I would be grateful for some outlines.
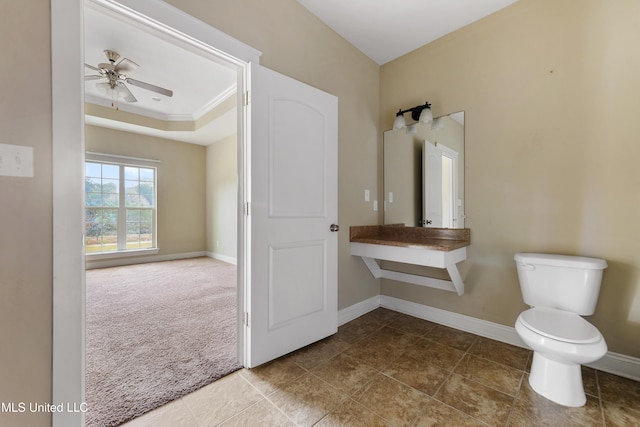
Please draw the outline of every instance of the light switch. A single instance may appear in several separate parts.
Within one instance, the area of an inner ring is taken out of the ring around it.
[[[33,158],[33,147],[5,144],[0,144],[0,176],[33,177],[34,175]]]
[[[369,202],[370,200],[370,191],[367,189],[365,189],[364,198],[365,196],[365,202]]]
[[[378,204],[377,200],[374,200],[373,203],[373,210],[376,211],[378,210]]]

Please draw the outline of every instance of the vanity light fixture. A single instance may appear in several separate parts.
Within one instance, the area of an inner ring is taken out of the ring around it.
[[[406,123],[404,118],[404,114],[411,111],[411,116],[414,121],[416,121],[427,124],[433,122],[433,115],[431,109],[431,104],[425,101],[425,105],[421,105],[408,109],[404,110],[400,109],[396,115],[394,122],[393,128],[394,130],[406,128]]]

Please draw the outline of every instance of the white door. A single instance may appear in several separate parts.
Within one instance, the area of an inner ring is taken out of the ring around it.
[[[458,185],[457,181],[458,161],[458,152],[442,144],[433,144],[428,141],[423,142],[423,216],[423,227],[434,227],[455,228],[458,221],[457,217]]]
[[[456,228],[458,224],[457,202],[458,200],[458,185],[457,181],[458,169],[458,152],[444,145],[438,144],[441,154],[442,182],[442,227],[449,228]]]
[[[423,220],[423,227],[442,227],[442,154],[438,147],[428,141],[424,141],[423,146]]]
[[[249,104],[247,108],[249,172],[247,235],[247,288],[246,303],[249,313],[248,325],[245,330],[245,366],[254,367],[335,333],[337,328],[337,233],[329,230],[337,221],[337,97],[252,63],[248,69]]]

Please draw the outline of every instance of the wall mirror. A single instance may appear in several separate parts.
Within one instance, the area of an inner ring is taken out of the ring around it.
[[[451,228],[464,228],[464,111],[435,118],[431,124],[415,123],[402,129],[385,131],[383,144],[384,178],[384,224],[403,224],[407,226]]]

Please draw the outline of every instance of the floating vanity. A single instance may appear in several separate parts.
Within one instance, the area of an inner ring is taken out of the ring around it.
[[[466,248],[470,243],[470,229],[452,229],[398,226],[394,225],[378,225],[374,226],[350,226],[350,240],[351,254],[361,257],[367,267],[375,278],[385,278],[455,292],[459,295],[464,294],[464,285],[456,264],[466,259]],[[446,269],[451,280],[445,280],[413,274],[387,270],[380,267],[378,260],[390,261],[423,266]]]

